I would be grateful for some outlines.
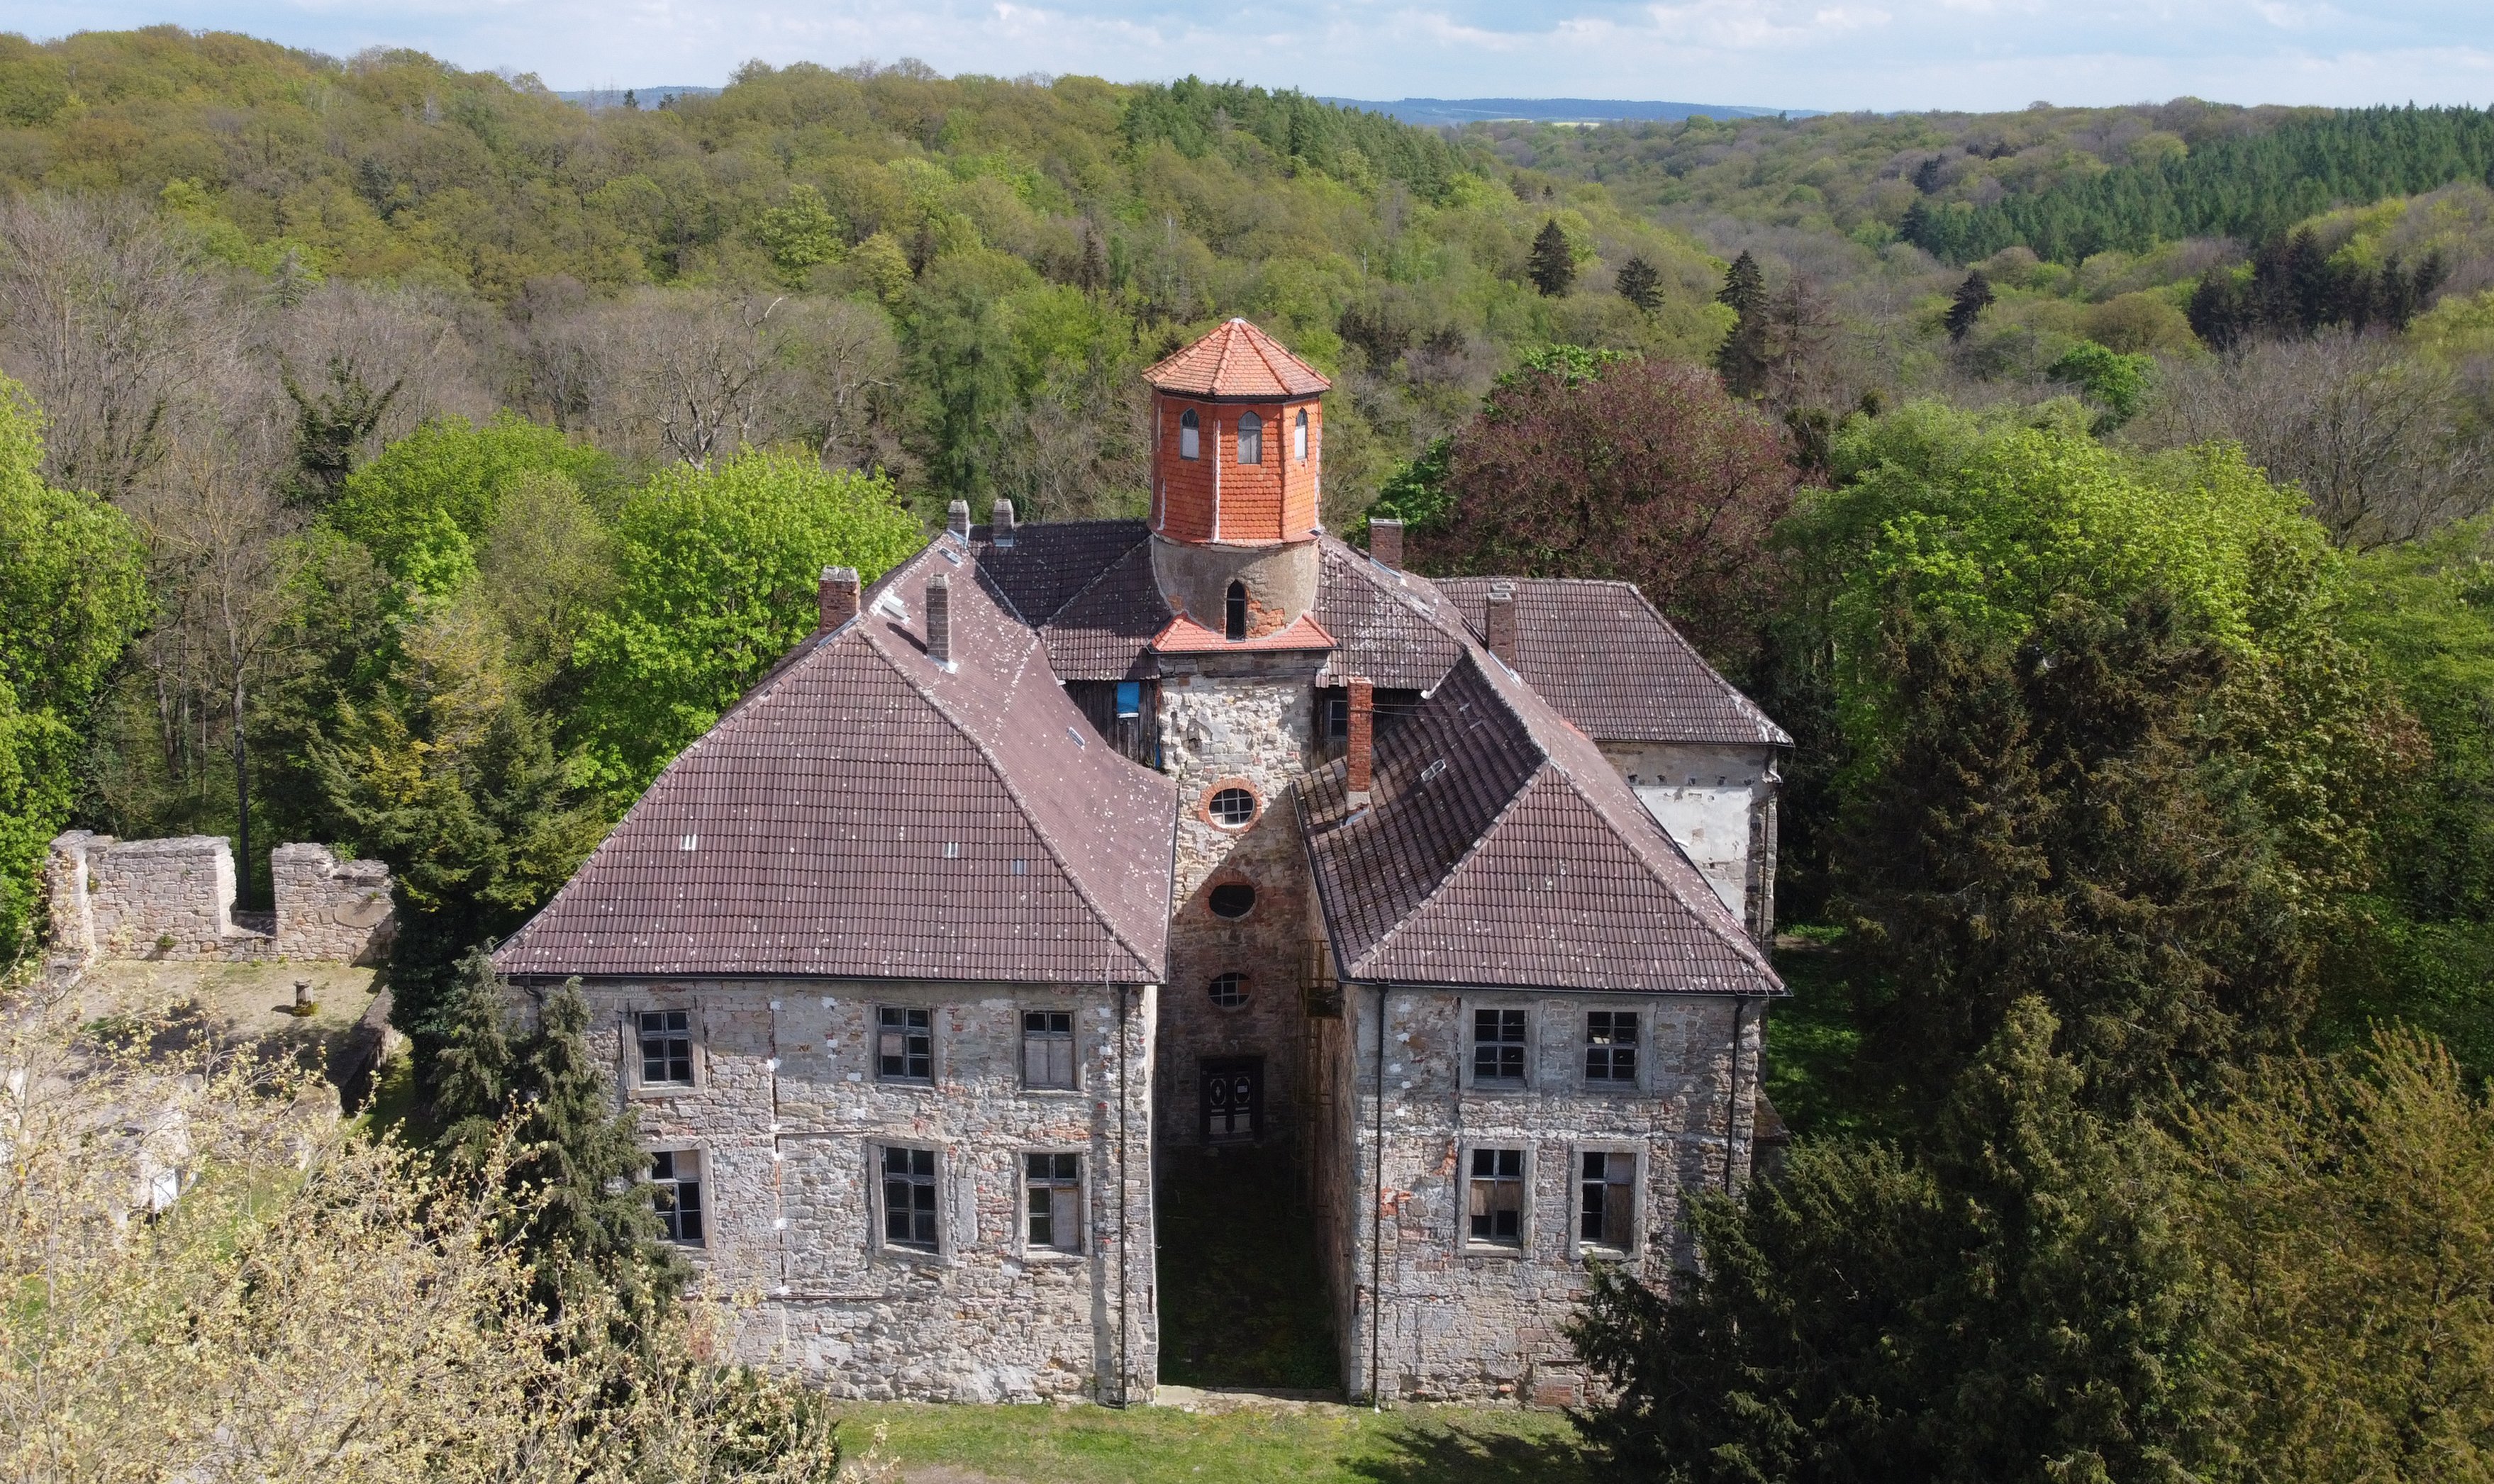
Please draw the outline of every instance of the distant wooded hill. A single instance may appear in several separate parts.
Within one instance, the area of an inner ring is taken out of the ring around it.
[[[1409,98],[1388,102],[1325,97],[1322,102],[1386,114],[1408,124],[1436,127],[1508,120],[1545,122],[1678,121],[1700,115],[1712,118],[1788,117],[1816,117],[1814,110],[1790,110],[1746,106],[1570,98],[1484,98],[1463,99]]]

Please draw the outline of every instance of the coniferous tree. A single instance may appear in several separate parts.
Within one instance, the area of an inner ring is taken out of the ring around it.
[[[514,1055],[507,1030],[504,1001],[507,984],[495,971],[485,949],[477,948],[459,960],[441,1012],[442,1045],[433,1058],[433,1109],[443,1146],[473,1162],[488,1153],[502,1123],[511,1110],[514,1088]]]
[[[1736,312],[1735,324],[1715,357],[1716,368],[1729,390],[1739,396],[1753,396],[1763,389],[1767,369],[1768,298],[1762,273],[1752,256],[1745,250],[1731,264],[1716,300]]]
[[[1546,219],[1545,225],[1533,242],[1528,258],[1528,275],[1543,296],[1556,297],[1565,295],[1572,284],[1576,271],[1571,246],[1555,218]]]
[[[1971,271],[1956,291],[1944,320],[1951,341],[1962,341],[1976,323],[1982,311],[1994,301],[1994,295],[1987,278],[1980,270]]]
[[[1641,256],[1631,256],[1617,273],[1616,286],[1619,293],[1641,311],[1650,313],[1659,306],[1661,299],[1659,271]]]

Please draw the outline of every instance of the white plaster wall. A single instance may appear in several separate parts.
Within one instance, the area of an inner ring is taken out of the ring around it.
[[[1601,750],[1632,787],[1647,809],[1690,858],[1734,915],[1747,923],[1752,815],[1773,797],[1776,784],[1773,749],[1655,743],[1603,742]]]
[[[598,1051],[615,1068],[619,1102],[637,1110],[644,1146],[703,1151],[709,1242],[691,1253],[711,1295],[734,1309],[739,1359],[806,1373],[836,1397],[993,1402],[1099,1398],[1148,1397],[1158,1371],[1149,1083],[1158,1000],[1151,985],[1127,988],[1121,1039],[1115,989],[853,981],[590,982]],[[934,1256],[885,1248],[877,1222],[875,1151],[886,1140],[938,1149],[946,1240]],[[1034,1148],[1081,1154],[1088,1224],[1081,1257],[1023,1252],[1020,1156]],[[633,1090],[635,1014],[658,1008],[694,1011],[701,1064],[691,1091]],[[879,1006],[923,1007],[934,1012],[935,1074],[931,1087],[877,1081],[871,1028]],[[1058,1008],[1076,1013],[1080,1088],[1072,1093],[1025,1089],[1019,1065],[1021,1011]]]

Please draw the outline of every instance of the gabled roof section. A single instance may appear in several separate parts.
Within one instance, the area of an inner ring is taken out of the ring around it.
[[[668,768],[555,899],[495,954],[499,968],[516,975],[782,975],[1038,983],[1157,982],[1165,977],[1175,785],[1100,742],[1057,682],[1037,635],[1001,603],[963,545],[945,535],[874,586],[858,620],[813,638]],[[937,666],[924,648],[924,581],[950,572],[954,665]]]
[[[1309,852],[1340,973],[1346,980],[1500,987],[1774,995],[1785,992],[1763,954],[1593,744],[1489,656],[1472,650],[1410,716],[1378,736],[1371,803],[1353,807],[1339,762],[1308,778],[1300,793]]]
[[[1791,745],[1791,738],[1745,695],[1714,670],[1631,583],[1593,580],[1468,577],[1438,579],[1437,586],[1475,638],[1483,635],[1489,589],[1502,584],[1512,589],[1518,628],[1514,671],[1576,727],[1600,741]]]
[[[1337,686],[1353,676],[1364,676],[1381,688],[1421,690],[1433,688],[1464,655],[1466,631],[1460,614],[1426,577],[1380,565],[1365,553],[1328,534],[1320,539],[1320,581],[1316,614],[1339,645],[1318,681]]]
[[[1277,398],[1313,396],[1330,389],[1330,380],[1245,319],[1233,318],[1190,345],[1152,366],[1145,373],[1146,379],[1161,392],[1203,398]]]
[[[1146,530],[1141,522],[1133,523],[1139,539],[1056,610],[1040,629],[1058,678],[1068,681],[1111,681],[1148,678],[1157,673],[1150,656],[1151,642],[1175,617],[1159,591],[1153,572]]]
[[[974,527],[969,545],[983,579],[994,586],[1023,621],[1033,626],[1046,624],[1120,560],[1143,547],[1149,528],[1138,519],[1019,525],[1009,545],[995,543],[991,527]]]

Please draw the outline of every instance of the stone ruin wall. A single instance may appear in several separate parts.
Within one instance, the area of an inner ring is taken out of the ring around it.
[[[101,959],[173,961],[330,960],[359,963],[378,961],[395,927],[390,873],[379,861],[339,861],[322,845],[289,843],[272,852],[275,912],[267,914],[235,913],[236,871],[229,842],[221,836],[191,836],[131,841],[76,830],[52,840],[47,867],[52,963],[73,970]]]

